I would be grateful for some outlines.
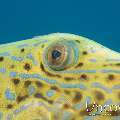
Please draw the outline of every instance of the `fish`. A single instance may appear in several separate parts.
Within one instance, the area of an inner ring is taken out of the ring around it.
[[[28,39],[0,45],[0,120],[104,120],[115,120],[120,119],[120,53],[112,50],[88,38],[73,34],[67,33],[50,33],[52,34],[38,36]]]

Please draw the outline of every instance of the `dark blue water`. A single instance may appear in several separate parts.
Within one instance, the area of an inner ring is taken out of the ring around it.
[[[57,32],[63,32],[72,33],[84,36],[93,39],[102,44],[108,47],[120,52],[120,9],[119,4],[120,6],[119,0],[0,0],[0,43],[4,43],[16,41],[33,37],[34,36],[40,35]]]

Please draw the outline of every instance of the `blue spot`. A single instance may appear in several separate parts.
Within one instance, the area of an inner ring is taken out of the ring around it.
[[[88,59],[92,62],[97,62],[97,60],[95,59]]]
[[[6,89],[5,93],[5,97],[9,100],[15,100],[15,93],[11,92],[10,89]]]
[[[10,77],[14,77],[18,74],[16,72],[10,72]]]
[[[31,95],[35,93],[35,87],[30,85],[28,88],[28,92],[30,96]]]
[[[50,97],[52,97],[55,93],[55,91],[53,90],[48,90],[47,92],[47,96]]]
[[[52,58],[55,59],[56,59],[61,56],[61,52],[60,52],[57,50],[53,50],[52,53]]]

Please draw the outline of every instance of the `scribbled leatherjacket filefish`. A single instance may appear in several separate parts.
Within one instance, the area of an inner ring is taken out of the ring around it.
[[[0,120],[120,120],[120,54],[105,47],[87,38],[71,34],[61,33],[55,33],[53,34],[45,35],[29,39],[11,43],[0,45]]]

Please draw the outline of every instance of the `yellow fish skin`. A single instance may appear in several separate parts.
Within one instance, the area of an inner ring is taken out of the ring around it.
[[[120,106],[119,108],[120,100],[120,54],[107,48],[92,40],[77,35],[64,33],[54,33],[37,37],[12,43],[0,45],[0,120],[104,120],[115,120],[120,119]]]

